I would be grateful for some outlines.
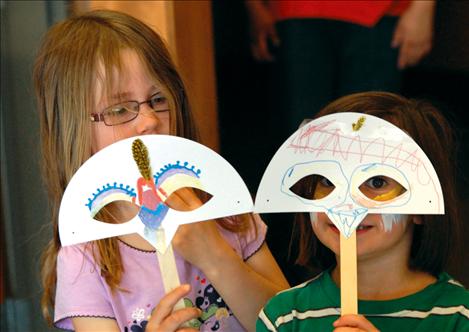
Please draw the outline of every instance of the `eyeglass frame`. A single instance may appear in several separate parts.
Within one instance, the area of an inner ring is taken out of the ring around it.
[[[152,95],[149,99],[141,102],[134,100],[129,100],[117,103],[113,105],[107,107],[100,112],[98,113],[92,113],[90,114],[90,118],[91,122],[103,122],[107,126],[114,126],[124,124],[132,121],[136,119],[140,113],[140,105],[145,104],[146,104],[150,107],[153,112],[160,113],[170,111],[169,107],[165,109],[159,110],[155,110],[150,104],[152,98],[159,94],[161,94],[161,92],[157,92]],[[104,117],[103,113],[107,110],[111,108],[126,103],[136,103],[137,105],[137,110],[135,113],[135,117],[132,118],[123,122],[115,124],[107,124]]]

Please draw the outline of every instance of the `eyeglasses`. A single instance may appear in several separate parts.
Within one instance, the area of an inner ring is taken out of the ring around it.
[[[150,99],[141,102],[135,101],[128,101],[111,106],[98,113],[92,113],[89,119],[93,122],[98,122],[103,121],[106,126],[113,126],[126,123],[132,121],[138,116],[141,104],[148,104],[152,110],[160,115],[165,117],[169,116],[169,107],[167,98],[160,92],[151,95]]]

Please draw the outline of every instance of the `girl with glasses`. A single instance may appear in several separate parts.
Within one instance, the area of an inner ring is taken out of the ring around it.
[[[62,195],[71,177],[83,163],[95,153],[119,140],[139,135],[154,134],[168,134],[198,140],[183,83],[161,38],[145,24],[125,14],[111,11],[95,11],[60,22],[48,31],[37,56],[34,71],[34,81],[41,126],[44,171],[52,209],[53,237],[42,255],[43,313],[50,322],[50,308],[54,309],[54,326],[65,329],[111,331],[175,331],[183,323],[196,317],[200,331],[233,331],[254,330],[257,312],[273,294],[289,286],[265,243],[266,225],[256,216],[243,216],[181,226],[173,241],[179,273],[189,285],[184,285],[165,295],[158,279],[159,273],[153,247],[137,234],[95,241],[84,245],[61,247],[58,233],[57,216]],[[188,188],[176,193],[178,199],[168,199],[168,205],[184,209],[192,209],[202,205],[201,198]],[[133,212],[130,208],[117,205],[106,209],[100,214],[100,220],[117,223]],[[173,305],[183,297],[194,303],[194,307],[172,312]]]

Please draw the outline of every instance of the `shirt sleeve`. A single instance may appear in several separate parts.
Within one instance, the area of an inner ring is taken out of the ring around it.
[[[64,247],[60,249],[57,260],[57,282],[54,313],[54,325],[59,328],[73,330],[71,317],[90,317],[111,318],[115,317],[109,300],[110,296],[110,291],[104,280],[100,275],[100,271],[95,262],[89,245],[78,245]]]
[[[256,322],[256,332],[258,332],[277,331],[274,324],[266,314],[265,313],[263,308],[260,312]]]
[[[267,226],[263,221],[258,214],[252,214],[252,221],[248,230],[240,237],[240,241],[242,253],[243,260],[247,260],[259,250],[263,244],[264,244],[267,230]]]

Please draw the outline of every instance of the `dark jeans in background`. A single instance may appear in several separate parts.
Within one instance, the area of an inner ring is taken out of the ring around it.
[[[277,113],[280,127],[287,131],[282,136],[287,137],[295,131],[303,119],[312,117],[329,102],[339,97],[355,92],[377,90],[393,92],[399,92],[401,84],[401,74],[397,67],[397,60],[398,50],[391,48],[392,35],[397,21],[397,17],[384,17],[376,26],[369,28],[346,22],[321,19],[294,19],[278,22],[277,29],[281,44],[274,51],[276,58],[276,91],[275,95],[278,102]]]

